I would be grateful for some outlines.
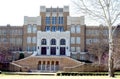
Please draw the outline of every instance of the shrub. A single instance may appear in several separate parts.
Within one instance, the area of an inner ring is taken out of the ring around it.
[[[24,57],[24,53],[20,53],[19,55],[19,59],[23,59]]]

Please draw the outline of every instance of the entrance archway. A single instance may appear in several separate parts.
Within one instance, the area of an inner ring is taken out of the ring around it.
[[[45,47],[41,47],[41,55],[46,55],[47,53],[47,48]]]
[[[60,55],[65,55],[66,52],[65,47],[60,47]]]
[[[56,47],[51,47],[50,50],[51,55],[56,55]]]
[[[38,64],[38,70],[41,70],[41,61],[39,61]]]

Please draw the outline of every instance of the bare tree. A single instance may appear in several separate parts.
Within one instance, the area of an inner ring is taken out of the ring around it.
[[[97,29],[97,34],[98,32],[97,36],[95,33],[94,36],[93,35],[91,39],[93,40],[93,41],[92,41],[90,45],[87,46],[88,51],[96,56],[97,56],[98,60],[98,64],[100,65],[101,63],[101,59],[103,55],[103,54],[108,53],[108,42],[106,36],[109,34],[103,34],[105,33],[103,32],[108,30],[102,26],[98,27],[95,27],[99,29],[98,31]],[[94,39],[95,39],[97,40],[94,41]]]
[[[120,20],[120,0],[74,0],[73,3],[75,4],[76,10],[77,10],[82,13],[88,15],[93,17],[91,18],[95,18],[96,20],[104,22],[108,28],[109,32],[108,38],[109,42],[109,53],[108,64],[109,70],[108,68],[109,73],[109,75],[108,73],[109,77],[114,77],[113,64],[114,66],[113,61],[113,56],[112,58],[113,50],[113,35],[115,28],[113,30],[113,24],[119,20]]]
[[[120,57],[120,25],[117,26],[119,26],[116,30],[114,36],[114,42],[113,40],[114,44],[113,47],[114,45],[114,52],[113,56],[114,60],[114,67],[117,71],[119,69],[120,71],[120,59],[119,61]]]

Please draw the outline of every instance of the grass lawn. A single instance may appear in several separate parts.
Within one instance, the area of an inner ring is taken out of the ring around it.
[[[120,79],[120,75],[115,77],[116,78],[110,78],[107,76],[48,76],[34,75],[10,75],[0,74],[0,79]]]

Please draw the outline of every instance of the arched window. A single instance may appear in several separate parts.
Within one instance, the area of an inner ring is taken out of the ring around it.
[[[56,30],[56,26],[52,26],[51,30],[53,31],[51,32],[55,32]]]
[[[41,41],[41,45],[46,45],[47,43],[46,39],[42,39]]]
[[[51,39],[51,45],[56,45],[56,40],[55,39]]]
[[[66,43],[65,39],[61,39],[60,41],[60,45],[65,45]]]

